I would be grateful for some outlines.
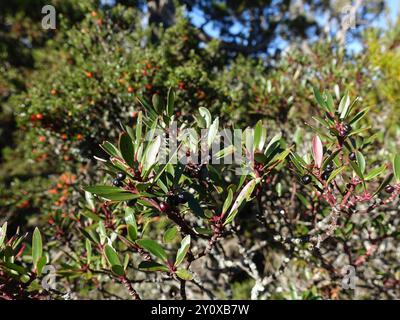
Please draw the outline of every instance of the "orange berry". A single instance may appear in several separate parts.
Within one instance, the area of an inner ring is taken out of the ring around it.
[[[97,21],[96,19],[96,24],[100,26],[103,24],[103,20],[102,19],[98,19]]]
[[[65,140],[69,137],[65,134],[62,134],[61,137],[61,139]]]
[[[57,95],[57,93],[58,93],[56,89],[53,89],[50,91],[51,95],[55,96],[53,95]]]
[[[97,12],[96,11],[92,11],[91,14],[92,17],[96,17],[97,16]]]
[[[89,78],[93,78],[93,73],[89,71],[87,73],[86,71],[86,76]]]
[[[145,87],[147,90],[151,90],[153,88],[152,84],[146,84]]]
[[[119,84],[121,84],[121,85],[125,83],[125,80],[122,78],[118,80]]]
[[[77,134],[76,137],[77,140],[82,140],[83,138],[83,136],[81,134]]]
[[[39,136],[39,141],[41,142],[45,142],[46,141],[46,137],[44,136]]]
[[[37,113],[39,114],[36,114],[36,119],[39,120],[43,119],[43,115],[41,113]]]
[[[134,91],[133,87],[129,86],[127,89],[127,90],[129,93],[133,93]]]

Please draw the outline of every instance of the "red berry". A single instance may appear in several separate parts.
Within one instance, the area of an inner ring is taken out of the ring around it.
[[[36,119],[39,120],[43,119],[43,115],[41,113],[37,113],[39,114],[36,114]]]

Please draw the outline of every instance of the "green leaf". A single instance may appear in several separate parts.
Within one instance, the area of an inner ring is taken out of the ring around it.
[[[315,87],[313,87],[313,92],[316,100],[321,107],[323,107],[326,111],[327,109],[325,101],[322,96],[319,90]]]
[[[199,109],[199,113],[206,123],[206,128],[209,128],[211,124],[212,118],[211,114],[209,110],[203,107],[200,107]]]
[[[340,119],[344,119],[346,116],[349,110],[350,102],[350,98],[347,92],[342,98],[340,102],[338,110],[340,114]]]
[[[166,243],[172,242],[176,237],[178,233],[178,230],[176,226],[175,225],[169,228],[168,228],[164,234],[163,238],[163,242]]]
[[[161,112],[162,108],[163,110],[161,99],[159,95],[158,94],[154,94],[152,97],[152,102],[153,106],[156,111]]]
[[[225,225],[231,222],[236,215],[239,208],[243,202],[245,200],[249,201],[252,193],[255,187],[261,179],[257,178],[252,180],[246,184],[237,197],[224,223],[224,225]]]
[[[180,265],[185,257],[190,247],[191,238],[190,235],[187,235],[186,237],[182,239],[181,244],[181,246],[178,251],[176,257],[174,266],[175,265],[176,267]]]
[[[379,175],[383,172],[385,171],[386,167],[387,166],[383,165],[382,166],[374,168],[369,173],[365,178],[366,182],[367,181],[371,180]]]
[[[353,169],[359,177],[363,180],[364,180],[364,177],[362,172],[358,164],[354,161],[350,161],[350,165],[351,165]]]
[[[105,141],[100,147],[107,153],[111,156],[115,157],[119,157],[120,155],[119,150],[111,143],[107,141]]]
[[[171,87],[168,92],[167,103],[167,114],[170,118],[174,113],[174,110],[175,94],[174,90]]]
[[[86,256],[87,264],[89,265],[91,261],[92,252],[92,248],[91,243],[89,240],[90,239],[85,239],[85,246],[87,255]]]
[[[266,129],[263,127],[262,122],[263,121],[259,120],[256,125],[254,131],[254,142],[255,150],[258,151],[262,151],[266,140]]]
[[[123,269],[119,258],[117,253],[116,253],[115,249],[108,244],[106,244],[104,248],[104,252],[108,262],[109,263],[111,267],[118,266],[119,266]]]
[[[112,272],[119,276],[124,276],[125,272],[123,266],[121,265],[112,265],[111,268]]]
[[[119,147],[121,151],[121,154],[123,158],[128,165],[128,166],[133,167],[134,165],[134,148],[133,143],[129,135],[125,132],[120,135],[119,142]]]
[[[361,171],[362,175],[363,175],[365,171],[365,167],[366,165],[365,159],[361,152],[357,151],[356,150],[356,155],[357,163]]]
[[[140,263],[138,267],[140,270],[147,271],[161,271],[168,272],[169,270],[167,266],[151,261],[144,261]]]
[[[101,196],[103,194],[109,194],[122,192],[125,191],[120,188],[111,186],[99,185],[97,186],[87,186],[83,187],[84,190],[93,194],[94,194]]]
[[[400,154],[397,154],[394,158],[393,162],[393,166],[394,174],[396,178],[397,182],[400,182]]]
[[[37,275],[41,275],[43,269],[47,262],[47,260],[46,256],[42,256],[39,260],[37,264],[36,269]]]
[[[282,136],[281,133],[278,133],[271,139],[266,148],[264,152],[264,153],[268,158],[273,152],[279,145],[278,143]]]
[[[139,198],[144,195],[142,194],[134,194],[130,192],[126,192],[122,190],[118,193],[104,194],[98,195],[105,199],[112,201],[126,201]]]
[[[136,240],[138,236],[138,232],[134,211],[132,208],[127,207],[125,210],[125,220],[127,224],[127,230],[129,238],[133,241],[135,241]]]
[[[156,242],[150,239],[141,239],[136,241],[137,244],[144,249],[160,259],[165,262],[167,261],[167,255],[164,249]]]
[[[371,107],[366,107],[368,108],[365,108],[356,114],[355,116],[350,119],[349,124],[352,125],[356,123],[360,120],[369,112],[370,108]]]
[[[338,168],[331,172],[331,173],[328,178],[326,183],[328,184],[341,172],[347,167],[345,166]]]
[[[232,189],[229,189],[227,198],[226,199],[223,205],[222,214],[225,214],[228,209],[230,206],[232,202],[233,198],[233,193]]]
[[[161,136],[159,135],[152,141],[151,141],[146,151],[143,166],[145,170],[147,170],[151,168],[156,162],[157,156],[160,150],[161,144]]]
[[[0,249],[5,239],[7,230],[7,220],[2,226],[0,229]]]
[[[331,154],[325,159],[323,163],[322,168],[325,169],[325,168],[329,163],[333,162],[334,158],[340,153],[341,149],[336,149],[336,150],[331,153],[333,154]]]
[[[36,268],[39,261],[42,256],[42,239],[41,234],[38,228],[36,227],[33,234],[32,243],[32,255],[33,263],[35,267]]]
[[[217,117],[213,122],[209,128],[207,140],[209,148],[215,140],[218,132],[219,124],[219,118]]]
[[[93,194],[87,191],[85,191],[85,199],[87,204],[89,208],[93,211],[95,210],[95,206],[94,201]]]
[[[184,269],[180,269],[176,271],[176,275],[181,279],[187,281],[189,281],[193,279],[193,276],[188,270]]]

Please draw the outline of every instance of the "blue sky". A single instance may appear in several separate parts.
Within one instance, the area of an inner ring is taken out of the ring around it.
[[[389,14],[390,20],[394,22],[399,14],[400,6],[400,0],[387,0],[385,1]],[[205,21],[201,16],[200,12],[193,12],[190,16],[191,20],[195,25],[199,26]],[[213,27],[211,23],[209,23],[204,28],[206,32],[210,35],[214,37],[218,37],[219,35],[218,29]],[[360,51],[362,48],[359,42],[354,41],[347,44],[347,48],[351,51],[356,52]],[[385,28],[388,26],[386,16],[379,17],[381,18],[373,22],[373,25]],[[242,25],[238,24],[235,24],[231,30],[233,33],[239,31]],[[278,40],[276,45],[282,49],[285,47],[286,43],[282,40]]]

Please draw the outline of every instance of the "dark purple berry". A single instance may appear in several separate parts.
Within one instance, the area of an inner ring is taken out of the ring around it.
[[[349,158],[351,161],[355,161],[356,160],[356,156],[355,152],[352,152],[349,154]]]
[[[324,181],[328,180],[329,176],[330,176],[330,172],[324,171],[326,172],[323,172],[322,176],[321,176]]]
[[[325,171],[328,172],[332,172],[334,169],[334,167],[332,163],[328,163],[325,168]]]
[[[161,211],[161,212],[165,212],[168,211],[169,207],[169,205],[165,202],[161,202],[159,203],[159,207]]]
[[[112,182],[115,187],[121,187],[123,184],[120,180],[116,179],[114,179],[113,182]]]
[[[126,176],[127,175],[123,172],[118,172],[116,176],[116,179],[121,181],[125,180]]]
[[[137,202],[137,199],[132,199],[128,201],[127,204],[129,207],[135,206]]]
[[[388,184],[385,188],[385,191],[390,194],[394,192],[395,190],[395,188],[393,186],[389,185]]]
[[[349,124],[344,124],[343,127],[344,133],[347,135],[351,132],[352,128]]]
[[[167,202],[171,205],[174,206],[185,203],[188,201],[187,196],[185,193],[179,193],[181,194],[174,195],[169,197]]]
[[[303,184],[306,185],[310,183],[312,179],[310,175],[304,175],[301,179]]]

